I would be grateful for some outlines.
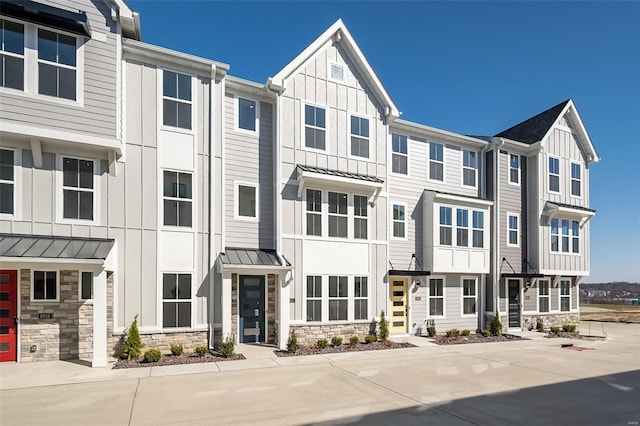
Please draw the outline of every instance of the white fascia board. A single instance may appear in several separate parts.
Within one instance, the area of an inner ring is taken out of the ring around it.
[[[494,205],[493,201],[474,198],[457,195],[439,193],[430,191],[425,191],[429,194],[435,194],[431,197],[436,201],[442,201],[463,203],[476,205],[481,206],[490,207]]]
[[[220,263],[220,272],[238,272],[245,271],[250,272],[253,274],[267,274],[275,272],[284,271],[289,271],[293,269],[293,266],[276,266],[254,265],[247,265],[225,264]]]
[[[255,96],[267,98],[272,99],[276,97],[276,94],[268,89],[266,85],[259,83],[254,82],[236,77],[227,75],[225,79],[225,83],[227,88],[231,90],[240,92]]]
[[[62,258],[45,258],[23,257],[1,257],[2,264],[9,268],[12,265],[17,265],[24,266],[25,264],[34,266],[41,265],[48,265],[55,266],[61,269],[65,267],[69,267],[73,269],[84,268],[90,267],[88,269],[100,270],[104,265],[105,261],[100,259],[84,259]]]
[[[528,144],[506,138],[500,137],[495,137],[491,140],[503,142],[500,146],[511,151],[515,151],[525,155],[536,154],[541,151],[543,147],[540,141],[532,144]]]
[[[8,134],[20,136],[25,136],[30,139],[38,139],[42,141],[57,143],[64,142],[68,142],[115,151],[118,156],[122,156],[122,142],[114,138],[106,138],[59,130],[39,127],[32,125],[26,125],[11,121],[4,120],[0,120],[0,134]]]
[[[396,119],[391,124],[392,131],[397,128],[398,130],[420,135],[429,138],[435,138],[441,140],[472,147],[475,148],[483,148],[491,144],[488,141],[459,134],[421,124],[401,119]]]

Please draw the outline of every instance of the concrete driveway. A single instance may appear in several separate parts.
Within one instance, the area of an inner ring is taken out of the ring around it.
[[[640,419],[640,324],[606,324],[607,341],[573,341],[576,345],[592,349],[581,351],[560,348],[561,339],[537,339],[525,341],[441,347],[427,343],[418,348],[315,357],[247,359],[222,370],[206,372],[171,370],[165,373],[105,371],[95,373],[84,367],[66,365],[68,376],[81,383],[40,386],[36,381],[37,375],[1,368],[0,421],[1,425],[103,424],[107,425],[184,424],[334,424],[499,425],[637,425]],[[43,384],[55,382],[51,375]]]

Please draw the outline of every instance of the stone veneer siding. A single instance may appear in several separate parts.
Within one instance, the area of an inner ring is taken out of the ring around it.
[[[523,315],[523,329],[528,330],[535,330],[536,328],[538,319],[542,319],[545,330],[553,326],[558,326],[560,327],[565,324],[578,324],[580,317],[579,313],[570,313],[568,312],[559,314],[557,313],[542,313],[530,315],[531,314]]]
[[[276,274],[269,274],[267,277],[267,309],[266,322],[268,335],[266,336],[268,344],[276,344],[277,340],[276,306]]]
[[[365,335],[377,333],[376,323],[372,322],[360,323],[344,323],[312,325],[290,325],[290,331],[295,330],[300,345],[314,345],[318,339],[325,338],[329,340],[336,336],[343,337],[343,341],[347,341],[351,336],[356,335],[363,341]]]

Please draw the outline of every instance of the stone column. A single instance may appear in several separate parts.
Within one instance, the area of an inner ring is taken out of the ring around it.
[[[222,333],[222,341],[231,335],[232,331],[232,314],[231,310],[232,306],[232,280],[231,273],[227,272],[223,272],[222,276],[221,299]]]
[[[288,273],[283,272],[278,275],[278,289],[279,287],[278,308],[279,317],[278,320],[278,345],[280,349],[286,349],[286,344],[289,337],[289,327],[290,321],[289,314],[290,285],[286,278]]]
[[[106,271],[93,273],[93,352],[92,367],[103,367],[107,365],[107,290]]]

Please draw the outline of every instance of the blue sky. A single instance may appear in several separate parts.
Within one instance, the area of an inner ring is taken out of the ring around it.
[[[403,114],[405,119],[464,134],[495,134],[568,98],[573,99],[602,160],[591,168],[591,207],[599,211],[591,223],[591,275],[584,282],[624,280],[640,282],[640,90],[640,2],[271,2],[155,1],[128,0],[130,4],[141,16],[143,41],[230,64],[230,74],[262,83],[282,68],[338,18],[342,19]]]

